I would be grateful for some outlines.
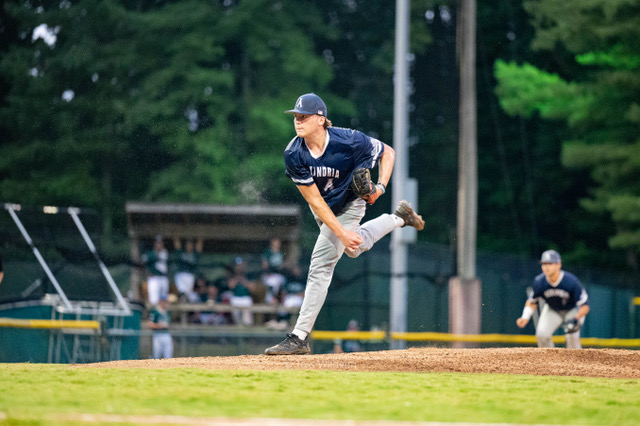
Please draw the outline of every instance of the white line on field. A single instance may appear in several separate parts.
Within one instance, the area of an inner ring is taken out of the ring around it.
[[[60,414],[47,417],[51,420],[96,423],[123,423],[165,425],[207,425],[218,426],[222,425],[245,426],[298,426],[302,425],[317,426],[327,426],[331,425],[346,426],[524,426],[519,424],[493,423],[483,423],[411,422],[374,420],[370,421],[362,420],[337,420],[303,419],[261,418],[250,418],[246,419],[232,418],[203,418],[183,416],[159,415],[127,415],[105,414]],[[3,419],[2,414],[0,411],[0,419]],[[540,426],[553,426],[551,425],[536,425]]]

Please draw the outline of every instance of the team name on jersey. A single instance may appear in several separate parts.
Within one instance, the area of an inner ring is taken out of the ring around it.
[[[562,299],[567,300],[570,298],[570,294],[566,291],[561,289],[549,289],[544,292],[544,297],[546,298],[557,297]]]
[[[339,178],[339,170],[333,168],[327,167],[318,167],[310,166],[309,169],[312,176],[316,177],[320,177]]]

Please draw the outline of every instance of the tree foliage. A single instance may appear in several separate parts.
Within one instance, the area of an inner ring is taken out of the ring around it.
[[[302,203],[298,193],[283,172],[282,151],[293,134],[290,117],[283,113],[301,93],[313,91],[325,98],[334,125],[357,128],[392,145],[395,4],[383,1],[203,0],[5,0],[0,15],[0,200],[30,204],[63,204],[100,208],[106,236],[113,229],[125,235],[124,203],[128,200],[223,203]],[[478,2],[478,139],[479,186],[478,249],[537,256],[542,248],[561,248],[567,259],[594,260],[608,247],[638,252],[637,184],[640,54],[636,42],[639,27],[636,0],[536,1]],[[457,202],[458,63],[456,57],[456,1],[411,1],[409,175],[419,180],[419,209],[429,222],[420,239],[454,245]],[[384,197],[370,209],[371,216],[391,210],[390,197]]]
[[[281,1],[204,2],[195,0],[175,2],[96,0],[82,0],[75,2],[6,2],[4,7],[7,47],[0,62],[0,81],[4,82],[0,112],[3,154],[0,163],[0,194],[3,200],[27,203],[53,203],[100,206],[107,219],[129,199],[224,203],[257,202],[267,196],[283,201],[281,153],[291,133],[289,119],[282,113],[302,91],[324,89],[332,79],[333,70],[316,51],[315,40],[335,38],[335,33],[310,6],[304,15],[298,12],[307,2]]]
[[[0,198],[23,203],[56,203],[102,207],[107,232],[127,199],[224,203],[289,202],[299,197],[283,172],[282,151],[293,134],[290,117],[282,113],[303,92],[314,91],[323,94],[337,125],[357,127],[389,141],[391,133],[394,9],[385,3],[329,1],[316,6],[313,2],[285,0],[220,1],[206,2],[195,0],[173,1],[65,0],[61,1],[6,2],[3,8],[3,54],[0,63],[0,110],[3,154],[0,164]],[[419,52],[429,39],[425,24],[415,26],[412,36]],[[356,119],[356,106],[365,112]]]
[[[539,63],[537,67],[526,63],[521,64],[498,62],[495,69],[501,105],[509,114],[527,117],[537,114],[544,119],[563,120],[572,134],[563,142],[562,161],[565,166],[577,171],[588,170],[592,185],[580,204],[584,209],[599,218],[601,225],[609,221],[615,224],[615,234],[610,236],[609,244],[612,249],[623,249],[634,255],[632,265],[637,268],[637,257],[640,252],[640,219],[633,212],[640,202],[638,150],[640,142],[638,128],[638,100],[640,96],[640,48],[636,41],[640,26],[640,4],[636,1],[619,0],[613,1],[564,1],[543,0],[525,2],[525,8],[531,15],[536,32],[532,45],[534,49],[552,53],[559,73],[543,71],[553,63]]]

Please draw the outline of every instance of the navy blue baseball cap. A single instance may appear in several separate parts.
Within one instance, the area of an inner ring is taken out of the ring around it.
[[[548,250],[544,252],[543,251],[540,261],[541,264],[546,263],[550,263],[554,264],[561,263],[561,258],[558,252],[554,250]]]
[[[288,110],[284,113],[294,114],[296,113],[300,114],[315,115],[327,116],[327,109],[325,104],[323,100],[317,95],[313,93],[308,93],[300,96],[297,100],[294,109]]]

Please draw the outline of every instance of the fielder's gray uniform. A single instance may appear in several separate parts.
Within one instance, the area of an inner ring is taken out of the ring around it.
[[[581,306],[589,304],[587,293],[576,276],[566,271],[562,271],[558,283],[550,284],[544,274],[540,274],[534,279],[533,292],[530,301],[537,302],[541,299],[545,301],[536,328],[536,335],[539,347],[554,347],[551,337],[564,321],[573,319]],[[579,331],[566,334],[566,347],[576,349],[581,348]],[[579,320],[582,325],[586,319],[583,317]]]

